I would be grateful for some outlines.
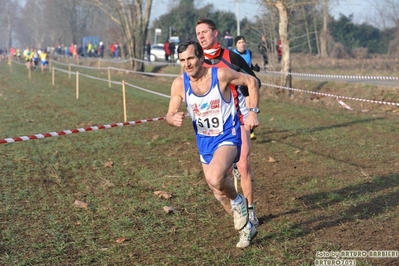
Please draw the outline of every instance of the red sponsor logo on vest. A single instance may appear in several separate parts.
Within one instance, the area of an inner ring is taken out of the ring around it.
[[[217,100],[212,100],[210,103],[211,109],[215,109],[220,108],[220,99],[215,99]]]

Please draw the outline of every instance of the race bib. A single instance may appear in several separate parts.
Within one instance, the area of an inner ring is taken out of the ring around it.
[[[196,118],[196,122],[197,126],[198,134],[209,136],[216,136],[223,132],[223,120],[220,107],[219,101],[215,101],[208,104],[204,106],[210,107],[205,110],[195,110]]]

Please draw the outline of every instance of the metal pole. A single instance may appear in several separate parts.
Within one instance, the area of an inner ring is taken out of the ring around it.
[[[236,11],[237,27],[237,35],[240,35],[240,19],[239,4],[239,0],[236,0]]]

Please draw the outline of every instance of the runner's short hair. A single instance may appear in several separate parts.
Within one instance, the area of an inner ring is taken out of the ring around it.
[[[193,45],[195,50],[195,54],[197,58],[202,58],[204,57],[203,52],[203,50],[201,46],[197,41],[191,40],[186,40],[179,44],[179,45],[177,50],[178,54],[183,52],[187,50],[187,48],[191,45]]]
[[[203,23],[208,25],[211,29],[212,31],[217,30],[217,28],[215,22],[213,20],[203,17],[201,17],[197,20],[196,25],[203,24]]]

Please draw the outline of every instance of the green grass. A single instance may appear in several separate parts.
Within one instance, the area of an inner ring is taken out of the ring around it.
[[[398,126],[396,116],[326,109],[321,106],[278,101],[264,97],[261,101],[260,127],[256,129],[258,139],[253,145],[252,161],[257,179],[257,212],[262,223],[254,243],[244,251],[235,249],[237,234],[232,228],[232,222],[212,195],[204,181],[189,119],[180,130],[167,126],[166,121],[159,121],[37,140],[0,145],[1,170],[0,185],[0,265],[312,265],[317,250],[362,249],[349,243],[355,241],[353,234],[361,235],[361,230],[356,227],[368,228],[381,222],[396,233],[399,184],[397,169],[399,151],[396,147]],[[76,100],[74,75],[69,81],[67,74],[56,72],[56,86],[51,86],[51,73],[32,72],[32,79],[28,80],[25,67],[14,64],[12,74],[5,62],[0,62],[0,138],[12,137],[120,122],[123,122],[122,89],[114,83],[110,89],[106,82],[80,77],[80,96]],[[169,99],[127,87],[127,120],[161,117],[166,113]],[[112,80],[125,82],[168,95],[172,78],[164,77],[145,77],[119,71],[112,71]],[[350,224],[354,229],[346,235],[347,243],[333,238],[342,224]],[[82,68],[81,73],[107,79],[107,71],[101,72]],[[155,190],[166,190],[174,196],[169,200],[157,198]],[[162,210],[163,206],[173,206],[178,212],[168,215]],[[88,202],[87,210],[74,206],[74,200]],[[168,67],[160,69],[167,73],[180,73],[179,67]],[[131,239],[121,244],[115,242],[120,237]],[[104,167],[107,161],[115,162],[112,168]],[[268,163],[269,156],[275,159],[277,163]],[[383,232],[375,238],[384,239]],[[159,70],[149,67],[148,71]],[[388,249],[387,245],[377,248]]]

